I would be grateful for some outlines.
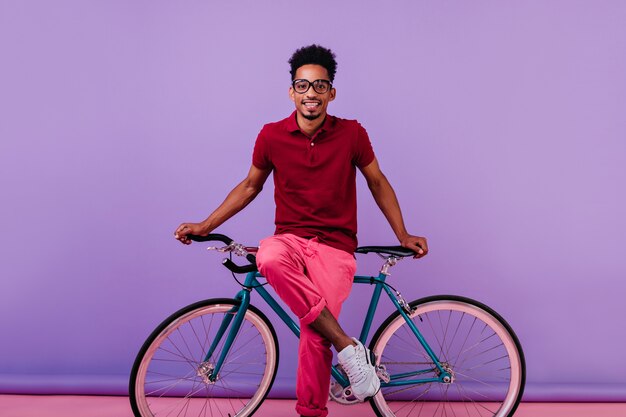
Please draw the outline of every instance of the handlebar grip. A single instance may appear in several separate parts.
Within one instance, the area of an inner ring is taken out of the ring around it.
[[[193,241],[197,242],[216,241],[220,241],[228,245],[234,241],[230,238],[222,234],[210,234],[206,236],[190,235],[186,236]]]
[[[256,264],[252,264],[244,266],[241,266],[237,265],[229,259],[225,258],[222,262],[223,265],[230,270],[235,273],[245,273],[258,271],[257,270]]]
[[[246,255],[246,259],[252,264],[256,267],[257,263],[256,264],[256,259],[255,255],[248,253],[250,254]]]

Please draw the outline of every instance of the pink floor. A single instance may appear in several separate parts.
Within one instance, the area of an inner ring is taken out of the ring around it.
[[[15,395],[0,395],[0,417],[133,417],[127,397],[85,396],[37,396]],[[626,403],[522,403],[514,416],[518,417],[626,417]],[[294,406],[294,400],[266,400],[254,417],[295,417]],[[334,403],[329,403],[330,416],[353,417],[375,417],[374,413],[368,404],[361,404],[353,406],[344,406]]]

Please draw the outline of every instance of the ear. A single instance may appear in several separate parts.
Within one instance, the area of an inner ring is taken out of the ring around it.
[[[329,97],[329,101],[333,101],[335,99],[336,95],[336,90],[335,88],[331,88]]]
[[[289,96],[292,102],[293,101],[295,104],[295,92],[293,88],[294,87],[289,87]]]

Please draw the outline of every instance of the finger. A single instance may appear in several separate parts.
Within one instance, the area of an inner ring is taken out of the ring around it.
[[[176,229],[175,234],[175,238],[184,237],[188,234],[189,234],[190,229],[188,225],[184,224],[182,224]]]
[[[426,239],[422,238],[420,238],[416,241],[416,245],[418,245],[423,251],[425,255],[428,251],[428,245]]]
[[[427,255],[428,251],[428,248],[425,240],[422,239],[415,242],[415,245],[420,249],[417,251],[418,255],[414,258],[421,258]]]
[[[417,254],[421,256],[422,255],[424,254],[424,250],[419,241],[415,241],[417,242],[414,242],[414,246],[417,247],[417,251],[416,249]]]

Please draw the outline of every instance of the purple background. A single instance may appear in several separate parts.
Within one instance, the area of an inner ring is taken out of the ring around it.
[[[0,5],[0,231],[0,392],[124,393],[131,364],[144,338],[167,314],[198,299],[234,295],[238,288],[215,254],[204,253],[204,245],[182,247],[171,236],[179,222],[202,220],[247,173],[254,140],[262,124],[286,117],[294,107],[287,97],[289,79],[287,60],[295,48],[315,42],[331,47],[338,56],[337,100],[330,105],[331,114],[360,120],[369,133],[382,168],[396,189],[410,231],[428,236],[432,253],[423,260],[402,262],[391,279],[409,299],[437,293],[455,293],[477,298],[498,310],[516,330],[525,349],[528,368],[527,400],[626,400],[625,316],[626,150],[626,3],[621,1],[425,2],[320,1],[301,7],[290,1],[259,2],[83,1],[1,1]],[[251,245],[273,231],[272,181],[254,203],[219,230]],[[359,175],[360,243],[395,244],[394,237]],[[275,395],[293,395],[296,339],[278,325],[282,354]],[[341,322],[355,335],[368,287],[356,289],[342,312]],[[376,273],[379,259],[359,257],[359,273]],[[391,311],[384,302],[377,323]],[[268,311],[259,298],[254,304]]]

